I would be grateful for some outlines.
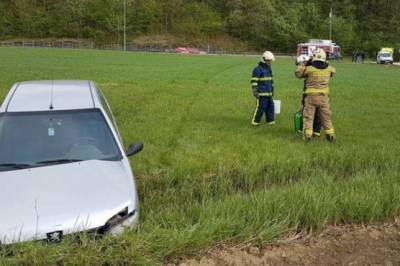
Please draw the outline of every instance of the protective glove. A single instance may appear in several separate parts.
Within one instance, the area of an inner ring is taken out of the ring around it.
[[[253,96],[257,98],[258,100],[259,96],[259,93],[257,89],[257,87],[253,87],[252,89],[253,93]]]

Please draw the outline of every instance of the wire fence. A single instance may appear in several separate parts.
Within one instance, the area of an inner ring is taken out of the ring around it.
[[[60,41],[44,40],[29,40],[25,41],[0,41],[0,47],[35,47],[75,49],[90,49],[107,50],[120,51],[143,52],[155,52],[178,53],[203,54],[225,54],[248,55],[259,55],[261,52],[253,51],[241,51],[208,46],[206,47],[177,47],[161,45],[152,45],[148,44],[144,45],[134,44],[126,44],[125,46],[120,44],[107,44],[101,45],[93,42],[64,40]],[[276,55],[294,57],[296,54],[282,53],[276,53]]]

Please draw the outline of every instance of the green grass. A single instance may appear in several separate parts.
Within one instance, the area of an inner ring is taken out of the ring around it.
[[[294,59],[278,58],[273,65],[276,94],[275,98],[282,101],[281,113],[277,117],[277,124],[273,127],[262,124],[258,129],[249,125],[255,106],[250,87],[250,74],[260,57],[248,56],[197,56],[170,54],[50,49],[0,48],[0,96],[4,97],[14,82],[35,79],[92,79],[101,87],[113,110],[126,146],[131,142],[138,140],[144,141],[144,150],[130,160],[136,175],[141,203],[140,226],[117,237],[108,237],[95,241],[83,238],[80,242],[71,238],[59,245],[47,245],[40,243],[25,243],[12,246],[12,253],[0,252],[0,264],[128,264],[149,265],[178,261],[220,243],[266,245],[288,231],[318,231],[331,224],[354,223],[367,223],[391,220],[400,214],[399,133],[399,101],[400,67],[365,63],[331,62],[337,69],[337,74],[331,81],[331,96],[332,118],[337,134],[337,143],[330,144],[322,138],[316,142],[305,144],[293,128],[293,115],[301,106],[302,81],[294,77]]]

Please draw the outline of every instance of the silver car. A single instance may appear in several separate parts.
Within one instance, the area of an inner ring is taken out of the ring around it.
[[[125,151],[111,111],[105,98],[94,82],[82,80],[46,80],[42,81],[25,81],[14,84],[0,108],[0,245],[26,241],[46,239],[50,242],[59,242],[65,235],[85,231],[101,233],[120,233],[126,226],[135,225],[139,217],[139,201],[134,176],[127,157],[137,153],[144,147],[141,142],[132,143]]]
[[[391,53],[383,51],[379,51],[381,52],[378,52],[377,57],[377,63],[380,64],[393,64],[393,57]]]

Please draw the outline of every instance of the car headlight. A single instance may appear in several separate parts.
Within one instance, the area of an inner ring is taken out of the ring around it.
[[[103,227],[99,230],[102,234],[106,234],[117,235],[122,233],[126,227],[134,225],[138,222],[138,211],[136,210],[131,211],[133,212],[128,213],[128,206],[121,211],[117,214],[110,218]]]

